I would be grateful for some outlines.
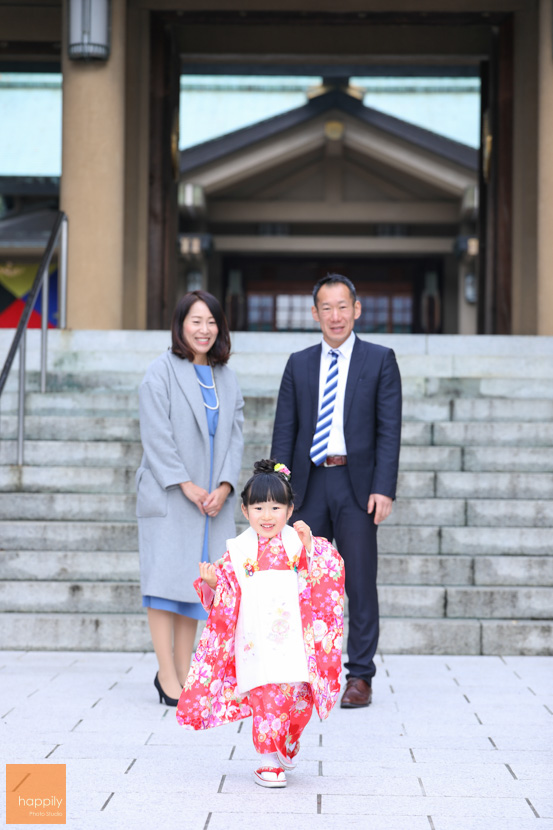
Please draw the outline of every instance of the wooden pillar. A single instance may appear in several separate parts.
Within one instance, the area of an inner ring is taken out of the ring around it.
[[[496,206],[496,231],[495,250],[496,270],[493,333],[505,335],[511,333],[512,317],[512,223],[513,208],[512,199],[513,177],[513,18],[511,14],[499,29],[497,84],[497,183]]]
[[[552,149],[553,123],[553,10],[551,0],[540,0],[539,11],[538,125],[538,275],[537,283],[538,334],[552,336],[553,332],[553,158]]]
[[[171,27],[165,24],[161,15],[152,14],[150,48],[150,171],[148,251],[147,324],[148,329],[166,329],[169,325],[176,300],[178,213],[177,198],[179,99],[180,69],[179,54]]]
[[[61,207],[68,215],[69,223],[68,247],[68,327],[76,329],[119,329],[122,325],[123,287],[124,185],[125,93],[125,44],[126,0],[113,0],[111,12],[111,54],[107,61],[72,61],[67,56],[67,22],[65,18],[62,53],[63,92]]]
[[[492,28],[490,59],[483,64],[481,75],[482,83],[482,102],[480,172],[480,256],[478,326],[479,333],[492,334],[510,334],[512,321],[512,213],[513,115],[513,32],[512,15],[501,26]]]
[[[149,169],[149,149],[150,129],[149,125],[150,39],[150,11],[130,5],[127,11],[126,126],[125,149],[125,224],[123,324],[124,329],[145,329],[147,317],[148,227]]]

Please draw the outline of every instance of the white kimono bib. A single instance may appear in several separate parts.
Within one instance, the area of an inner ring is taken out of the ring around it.
[[[245,563],[248,559],[256,561],[258,552],[258,536],[250,526],[244,533],[226,543],[241,592],[241,600],[235,635],[235,657],[238,692],[243,694],[255,687],[272,683],[288,683],[308,681],[308,670],[305,652],[298,591],[298,574],[292,570],[255,571],[252,576],[246,576]],[[285,526],[281,535],[283,546],[290,559],[299,554],[302,544],[297,533],[290,526]]]

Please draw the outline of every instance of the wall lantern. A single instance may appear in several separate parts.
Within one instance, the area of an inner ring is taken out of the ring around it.
[[[111,0],[68,0],[69,15],[68,20],[68,30],[69,34],[68,53],[70,58],[76,60],[108,60],[110,53],[110,36]]]

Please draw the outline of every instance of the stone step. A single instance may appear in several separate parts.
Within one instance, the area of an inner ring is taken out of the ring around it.
[[[413,378],[402,378],[403,383],[407,382],[412,384],[409,388],[415,390],[408,393],[414,396],[448,396],[456,398],[473,398],[528,399],[553,400],[553,385],[549,379],[518,378],[489,378],[465,377],[461,375],[457,377],[428,377],[419,379]]]
[[[46,466],[13,466],[0,467],[0,492],[73,493],[130,494],[135,492],[135,478],[136,468],[113,467],[59,466],[50,468]]]
[[[124,441],[135,442],[140,440],[139,425],[138,418],[100,416],[100,417],[63,416],[46,417],[36,416],[25,417],[24,434],[26,440],[73,440]],[[17,435],[17,417],[8,415],[0,417],[0,432],[4,439],[15,439]]]
[[[60,466],[52,468],[41,466],[0,466],[0,492],[76,493],[125,494],[135,493],[135,478],[136,468],[110,467],[90,467]],[[401,472],[398,478],[398,498],[433,497],[435,492],[435,474],[430,472]],[[239,491],[253,471],[249,468],[241,471],[239,486]]]
[[[135,516],[136,499],[133,495],[125,494],[106,495],[102,494],[48,493],[1,493],[0,498],[0,514],[6,520],[20,520],[41,521],[45,523],[61,521],[90,522],[132,522]]]
[[[474,584],[482,586],[496,586],[500,585],[523,586],[534,586],[549,587],[553,586],[553,557],[549,556],[534,557],[528,556],[479,556],[474,559]]]
[[[497,355],[486,353],[483,348],[479,353],[412,353],[398,352],[396,356],[403,377],[487,378],[518,378],[549,379],[553,377],[553,362],[551,353],[530,355],[520,352],[514,360],[512,355]],[[66,343],[61,349],[52,340],[48,353],[48,369],[54,372],[144,372],[150,363],[164,351],[146,338],[142,340],[143,349],[137,350],[129,346],[120,348],[110,348],[110,338],[106,337],[103,343],[93,344],[89,336],[88,349],[84,342],[77,348],[68,348]],[[242,346],[237,345],[236,337],[229,365],[240,375],[250,376],[252,367],[260,364],[258,355],[262,354],[263,371],[259,374],[266,379],[272,377],[280,380],[290,353],[294,351],[294,338],[285,337],[275,340],[272,349],[270,339],[266,337],[247,340],[241,337]],[[38,370],[38,354],[31,348],[28,353],[28,365],[30,369]],[[319,342],[319,335],[311,336],[301,341],[303,346]],[[366,336],[362,339],[376,340]]]
[[[467,500],[467,525],[472,526],[497,527],[503,528],[508,527],[526,527],[530,528],[553,527],[553,500],[509,500],[505,499],[499,500],[490,499],[478,501]]]
[[[32,415],[25,418],[24,432],[25,440],[50,440],[117,441],[136,442],[140,440],[139,422],[138,417],[121,416],[117,417],[107,416],[53,415],[45,417],[37,415]],[[272,422],[268,419],[257,419],[247,421],[244,431],[244,440],[246,445],[270,446],[272,435]],[[402,443],[408,445],[426,445],[431,443],[432,427],[431,423],[404,422],[402,429]],[[13,415],[1,415],[0,420],[0,433],[4,440],[8,439],[15,440],[17,436],[17,417]]]
[[[502,586],[484,587],[473,586],[469,587],[452,587],[447,589],[447,617],[452,618],[492,618],[515,619],[551,619],[553,606],[553,588],[547,587],[506,587]]]
[[[78,582],[84,581],[129,582],[139,582],[139,568],[138,551],[95,551],[93,556],[87,551],[48,551],[0,550],[0,580],[56,580]],[[379,585],[467,585],[473,582],[473,562],[472,557],[444,556],[388,555],[379,555]],[[491,584],[482,580],[481,584]],[[488,572],[493,573],[491,567]]]
[[[384,554],[407,554],[411,555],[422,554],[434,555],[440,553],[440,528],[435,525],[423,526],[411,526],[389,525],[387,520],[385,524],[381,525],[378,530],[378,547],[379,555]]]
[[[140,442],[112,441],[66,440],[30,440],[26,438],[24,446],[24,460],[26,465],[51,467],[79,465],[83,467],[126,467],[136,470],[140,463],[143,451]],[[15,440],[1,440],[0,445],[0,458],[3,465],[15,465],[17,457],[17,446]]]
[[[127,581],[68,581],[44,580],[4,580],[0,582],[0,612],[11,613],[109,613],[115,610],[119,613],[136,613],[141,606],[140,584]],[[381,585],[379,589],[379,605],[382,616],[401,617],[445,617],[446,589],[440,586],[421,586]]]
[[[516,654],[549,656],[553,655],[553,624],[541,621],[514,620],[475,620],[382,618],[379,648],[383,654],[479,655]],[[54,642],[58,650],[97,651],[153,651],[146,613],[141,611],[134,614],[43,614],[12,613],[3,615],[3,624],[0,630],[0,649],[16,650],[29,649],[50,651]]]
[[[146,613],[140,611],[133,614],[63,613],[12,613],[3,615],[3,624],[0,630],[0,649],[16,649],[51,650],[54,642],[58,650],[99,651],[153,651]],[[385,653],[480,654],[481,626],[478,621],[466,621],[438,619],[396,619],[382,619],[379,646]],[[541,640],[541,626],[534,624],[533,636],[538,648]],[[493,642],[493,630],[489,631],[489,640]]]
[[[0,514],[6,520],[54,521],[101,522],[129,522],[135,520],[135,496],[131,494],[67,493],[0,493]],[[452,526],[465,524],[465,501],[458,499],[417,498],[401,498],[394,506],[392,514],[386,522],[390,525],[447,525]],[[511,522],[520,526],[533,524],[533,518],[536,514],[535,506],[550,504],[546,502],[511,502],[518,507],[518,513],[526,516],[527,522]],[[478,502],[469,502],[472,508],[470,524],[486,524],[479,511]],[[510,523],[510,515],[504,522],[502,514],[494,515],[490,511],[488,525],[493,526]],[[553,525],[553,513],[548,518],[543,514],[542,523],[548,521]],[[526,506],[526,515],[521,506]]]
[[[137,522],[73,521],[9,521],[1,520],[0,525],[0,549],[9,550],[58,550],[71,551],[76,550],[96,552],[101,551],[136,551],[138,545]]]
[[[94,392],[90,391],[60,392],[28,392],[25,397],[25,417],[36,415],[44,417],[60,415],[124,417],[138,418],[139,405],[138,390],[131,392]],[[244,395],[244,413],[247,420],[266,419],[273,421],[276,405],[276,395],[262,396]],[[4,415],[17,413],[19,399],[17,391],[9,391],[2,394],[2,411]]]
[[[432,443],[436,445],[463,446],[494,446],[535,447],[540,446],[551,448],[553,441],[553,423],[514,423],[509,422],[501,423],[482,423],[451,422],[433,424],[433,438]]]
[[[529,527],[510,527],[506,528],[496,527],[442,527],[440,531],[441,541],[440,554],[452,554],[486,556],[542,556],[547,557],[553,555],[553,534],[549,528]],[[381,532],[386,528],[380,528],[379,533],[379,541]]]
[[[512,655],[535,656],[553,656],[553,622],[518,620],[481,620],[481,653],[489,655],[507,654]]]
[[[406,471],[410,470],[415,471],[438,471],[443,470],[450,471],[461,470],[462,466],[462,451],[460,447],[411,446],[403,444],[401,448],[400,457],[400,469]]]
[[[139,581],[139,558],[137,550],[121,551],[107,551],[95,550],[92,556],[90,551],[61,550],[5,550],[0,552],[0,580],[57,580],[77,582],[86,581],[110,581],[135,583]]]
[[[388,526],[403,525],[446,525],[450,526],[465,525],[465,516],[466,504],[464,500],[454,499],[414,499],[401,499],[394,503],[392,513],[386,521]]]
[[[534,399],[514,400],[504,400],[484,398],[480,399],[464,399],[452,400],[452,420],[465,422],[476,421],[520,422],[549,421],[553,420],[553,400],[538,400]]]
[[[80,392],[110,392],[135,394],[139,387],[144,375],[144,370],[131,372],[115,371],[49,371],[47,375],[47,393]],[[36,371],[28,371],[26,377],[26,392],[38,392],[40,388],[40,374]],[[17,393],[18,389],[17,367],[13,366],[4,388],[4,393]]]
[[[456,472],[438,472],[436,476],[436,497],[441,498],[521,499],[553,499],[553,474],[543,473]]]
[[[465,422],[546,422],[553,420],[553,400],[502,400],[486,398],[455,399],[451,397],[410,397],[404,394],[403,403],[403,421],[438,422],[460,421]],[[54,416],[66,415],[96,417],[138,417],[138,390],[131,392],[104,392],[79,391],[69,392],[27,392],[25,400],[26,416]],[[248,426],[260,419],[266,419],[272,422],[276,407],[276,394],[256,395],[246,393],[244,413]],[[2,411],[4,415],[15,414],[18,409],[18,391],[6,391],[2,397]]]
[[[379,554],[408,554],[470,556],[499,556],[503,555],[536,556],[551,556],[553,552],[553,537],[549,528],[518,527],[500,528],[424,525],[392,525],[389,518],[378,530]],[[8,550],[119,551],[135,551],[137,547],[137,529],[135,521],[123,522],[89,521],[36,521],[2,520],[0,524],[0,549]],[[237,533],[246,528],[237,523]]]
[[[516,472],[553,472],[553,448],[541,447],[484,447],[464,447],[463,452],[463,469],[467,471]]]
[[[362,339],[394,349],[397,354],[416,355],[456,355],[462,357],[478,356],[482,354],[510,359],[526,356],[532,358],[543,356],[553,356],[553,345],[551,338],[545,337],[506,335],[483,335],[463,336],[455,335],[385,334],[374,333],[369,335],[361,335]],[[125,351],[136,353],[146,351],[163,352],[170,346],[171,336],[168,330],[143,331],[135,330],[55,330],[49,330],[49,353],[105,350],[117,354]],[[234,352],[248,351],[256,353],[287,352],[296,351],[320,342],[320,334],[316,332],[231,332],[232,346]],[[40,330],[29,330],[27,337],[27,349],[29,356],[39,355],[40,346]],[[7,351],[15,333],[15,329],[1,329],[0,334],[0,352]]]

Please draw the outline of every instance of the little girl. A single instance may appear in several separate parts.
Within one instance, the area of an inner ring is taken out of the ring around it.
[[[253,715],[253,743],[265,761],[254,771],[254,780],[263,787],[286,787],[286,771],[295,768],[300,736],[309,721],[314,704],[321,719],[327,718],[337,699],[340,689],[343,612],[344,569],[341,556],[326,539],[313,537],[309,527],[300,520],[291,528],[286,524],[294,509],[289,470],[273,461],[259,461],[242,493],[242,512],[251,525],[245,532],[227,542],[228,550],[216,564],[200,563],[200,577],[194,585],[209,616],[177,708],[177,721],[182,725],[199,731]]]

